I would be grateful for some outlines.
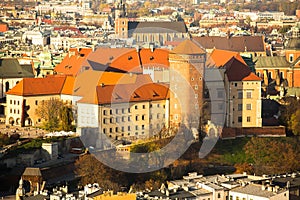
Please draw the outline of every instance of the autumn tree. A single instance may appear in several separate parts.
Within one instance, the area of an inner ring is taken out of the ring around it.
[[[300,105],[300,101],[296,99],[298,98],[292,97],[287,97],[283,99],[282,105],[280,110],[281,114],[279,119],[281,124],[286,126],[287,127],[289,131],[293,132],[293,134],[299,135],[300,131],[299,129],[300,119],[299,115]]]
[[[43,124],[43,128],[50,131],[61,130],[70,131],[72,128],[73,115],[71,107],[65,104],[60,100],[56,98],[51,98],[51,99],[43,101],[41,103],[35,111],[37,116],[44,120]]]
[[[291,172],[300,168],[298,160],[299,158],[298,151],[295,144],[294,146],[286,141],[281,141],[277,139],[261,138],[257,138],[253,137],[244,147],[247,159],[250,164],[253,164],[253,166],[255,173],[261,174],[265,173],[270,174],[282,173]]]
[[[80,157],[79,158],[75,163],[75,173],[81,177],[81,184],[84,185],[91,183],[98,183],[100,187],[104,189],[105,190],[109,190],[120,191],[121,186],[126,185],[127,183],[124,173],[121,172],[110,168],[99,161],[92,155],[91,154],[87,154]],[[117,179],[115,178],[118,177]]]
[[[296,110],[291,116],[289,123],[289,126],[292,131],[295,135],[300,135],[300,110]]]

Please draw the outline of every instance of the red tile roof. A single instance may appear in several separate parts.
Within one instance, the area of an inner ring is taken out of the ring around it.
[[[224,67],[226,70],[225,72],[227,76],[229,81],[260,81],[262,80],[253,73],[251,71],[249,67],[234,57],[232,57],[224,66]]]
[[[233,57],[234,57],[241,62],[246,65],[247,65],[243,59],[238,52],[228,51],[226,50],[214,49],[210,55],[210,57],[216,66],[216,67],[220,67],[224,65]]]
[[[71,49],[69,53],[67,55],[62,61],[62,62],[55,67],[54,70],[56,72],[59,74],[69,75],[74,76],[78,75],[81,69],[83,61],[85,61],[87,56],[92,52],[92,49],[81,49],[79,52],[75,49]]]
[[[94,68],[94,70],[105,71],[131,72],[136,73],[142,73],[141,65],[144,66],[153,66],[158,65],[161,67],[169,67],[169,60],[168,62],[169,51],[164,49],[153,49],[153,51],[150,49],[141,49],[138,51],[133,48],[98,48],[95,52],[91,53],[87,58],[87,60],[83,62],[83,66],[88,66]]]
[[[47,76],[49,77],[41,78],[25,78],[22,80],[14,87],[6,93],[10,95],[27,96],[49,95],[61,94],[62,91],[64,87],[65,82],[67,78],[66,76]],[[71,86],[66,86],[64,93],[67,94],[69,93],[69,88],[67,88]],[[72,79],[68,79],[67,83],[70,84],[72,81]]]
[[[97,92],[97,98],[95,103],[102,104],[130,102],[150,101],[168,99],[168,86],[166,85],[158,84],[154,83],[150,83],[141,86],[134,84],[117,85],[107,86],[101,87],[103,86],[98,86],[96,90]]]

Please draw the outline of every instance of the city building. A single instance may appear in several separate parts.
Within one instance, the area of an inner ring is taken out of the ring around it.
[[[263,36],[239,36],[233,37],[229,36],[225,37],[217,36],[205,36],[203,37],[194,37],[195,41],[196,41],[205,48],[208,53],[212,52],[214,50],[212,49],[217,49],[231,51],[238,52],[242,55],[250,55],[250,53],[253,57],[262,56],[266,56],[266,49]]]
[[[72,104],[72,98],[73,90],[74,78],[69,76],[49,76],[44,78],[25,78],[22,80],[14,87],[6,93],[7,97],[6,100],[7,104],[6,111],[6,124],[21,126],[37,126],[42,125],[43,121],[36,113],[36,109],[46,100],[54,98],[60,99],[71,104]]]

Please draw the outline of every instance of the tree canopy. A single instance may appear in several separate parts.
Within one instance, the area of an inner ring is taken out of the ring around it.
[[[72,124],[73,120],[73,115],[72,108],[71,106],[64,103],[60,100],[56,98],[51,98],[51,99],[43,101],[41,103],[36,110],[36,115],[43,119],[43,128],[46,130],[53,131],[62,130],[67,131],[71,131],[73,128]]]

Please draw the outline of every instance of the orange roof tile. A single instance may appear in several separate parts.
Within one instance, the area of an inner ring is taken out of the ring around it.
[[[256,75],[255,75],[252,71],[249,75],[242,79],[244,81],[262,81],[262,79]]]
[[[217,67],[220,67],[224,65],[233,57],[234,57],[241,62],[246,65],[247,65],[243,59],[238,52],[229,51],[225,50],[214,49],[210,55],[214,63]]]
[[[67,76],[64,83],[61,93],[62,94],[71,95],[73,94],[73,90],[75,81],[75,77],[71,76]]]
[[[49,95],[60,94],[64,85],[64,84],[66,77],[62,76],[56,76],[58,77],[52,76],[48,76],[50,77],[42,78],[25,78],[22,80],[14,87],[5,94],[24,96]]]
[[[56,72],[59,74],[63,74],[68,75],[75,76],[79,73],[82,66],[83,61],[87,60],[86,59],[86,58],[92,50],[82,49],[81,51],[84,53],[78,53],[77,50],[71,50],[62,61],[62,62],[55,67],[54,70]],[[74,53],[69,53],[71,52],[76,52]]]
[[[97,88],[97,98],[95,103],[102,104],[118,103],[127,102],[132,102],[160,100],[166,99],[168,96],[168,87],[169,86],[160,84],[152,83],[148,83],[150,84],[143,85],[140,87],[136,84],[114,85],[110,86],[103,86],[105,87],[99,86]]]
[[[194,54],[205,54],[206,52],[198,43],[193,40],[187,39],[182,42],[177,46],[173,49],[172,53],[177,54],[193,55]]]
[[[106,72],[87,70],[77,76],[74,85],[74,95],[84,97],[84,98],[86,102],[94,102],[94,101],[96,94],[96,87],[102,84],[106,85],[127,84],[131,84],[136,83],[141,84],[152,83],[151,77],[148,75],[138,74],[140,75],[134,74],[128,74],[112,72]]]

